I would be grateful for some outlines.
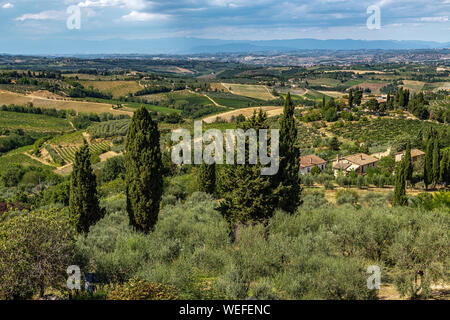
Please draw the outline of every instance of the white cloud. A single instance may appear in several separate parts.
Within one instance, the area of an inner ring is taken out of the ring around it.
[[[140,12],[136,11],[132,11],[131,13],[122,17],[122,20],[132,22],[139,22],[155,20],[164,20],[169,18],[170,16],[169,15],[152,13]]]
[[[39,13],[33,14],[24,14],[21,16],[15,19],[16,21],[35,20],[60,20],[65,19],[66,15],[65,12],[51,10],[49,11],[44,11]]]
[[[90,0],[86,0],[87,1],[80,2],[77,6],[84,7],[117,7],[128,8],[134,10],[139,10],[143,9],[147,7],[147,2],[144,0],[98,0],[94,1]]]
[[[2,7],[4,9],[9,9],[14,7],[14,6],[13,4],[8,2],[8,3],[3,4]]]
[[[449,17],[447,16],[439,16],[437,17],[423,17],[419,20],[421,21],[428,22],[445,22],[449,21]]]

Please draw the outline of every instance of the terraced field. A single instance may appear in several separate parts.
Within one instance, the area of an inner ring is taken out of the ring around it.
[[[79,146],[75,146],[71,145],[73,146],[52,146],[55,151],[59,154],[66,164],[67,163],[71,163],[74,161],[76,152],[79,148]],[[100,154],[105,152],[109,150],[110,148],[110,143],[106,141],[102,141],[104,142],[94,143],[89,146],[91,153]]]

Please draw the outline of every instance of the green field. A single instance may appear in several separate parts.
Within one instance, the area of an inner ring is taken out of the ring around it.
[[[62,119],[54,117],[43,115],[23,113],[10,112],[6,111],[0,111],[0,127],[10,129],[21,129],[25,131],[34,132],[47,132],[52,133],[61,132],[65,132],[73,130],[70,124],[66,119]]]
[[[24,147],[18,148],[10,152],[0,156],[0,175],[2,171],[15,165],[20,165],[24,167],[29,167],[31,166],[45,168],[52,168],[46,165],[45,165],[38,161],[33,159],[23,153],[32,151],[32,146],[26,146]]]
[[[210,105],[212,106],[213,104],[208,98],[202,95],[196,93],[192,93],[187,91],[179,91],[181,92],[177,92],[167,93],[166,95],[168,99],[174,103],[175,107],[180,104],[198,105],[202,105],[206,106]]]
[[[91,87],[105,93],[112,94],[113,98],[117,98],[128,95],[130,93],[134,93],[138,91],[144,89],[135,81],[81,81],[81,83],[86,89]]]
[[[238,95],[268,101],[266,100],[271,100],[275,98],[265,86],[257,85],[251,85],[223,83],[224,86],[232,93]]]
[[[341,85],[341,81],[337,80],[338,79],[326,78],[320,78],[316,79],[308,79],[308,83],[311,85],[316,86],[334,87],[340,85]]]
[[[328,99],[331,98],[331,97],[321,93],[315,90],[308,89],[307,93],[304,96],[305,98],[313,100],[322,100],[323,96],[324,97]]]
[[[266,102],[265,101],[257,99],[240,96],[234,94],[228,93],[208,93],[209,98],[210,97],[220,105],[232,108],[244,108],[252,106],[256,106],[260,104],[264,104]]]
[[[54,145],[65,144],[82,144],[84,139],[82,133],[82,131],[77,131],[75,132],[68,133],[61,135],[57,136],[48,141],[50,142],[49,143]]]

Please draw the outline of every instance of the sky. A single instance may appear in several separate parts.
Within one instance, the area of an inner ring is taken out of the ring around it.
[[[187,37],[230,40],[256,40],[309,38],[324,39],[399,40],[420,40],[444,42],[450,42],[450,0],[293,0],[151,0],[0,0],[0,52],[6,52],[8,41],[48,40],[61,41],[84,39],[96,41],[110,39],[146,39]],[[367,13],[367,9],[374,5],[380,9],[380,29],[368,29],[366,22],[372,12]],[[67,12],[72,5],[80,8],[80,28],[73,28],[73,11]],[[72,26],[68,27],[68,19],[72,22]]]

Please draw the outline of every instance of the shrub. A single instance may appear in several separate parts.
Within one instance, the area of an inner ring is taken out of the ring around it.
[[[318,166],[314,166],[311,170],[311,175],[315,176],[320,174],[321,172],[320,168]]]
[[[394,283],[401,294],[410,298],[416,298],[420,296],[426,298],[431,295],[431,284],[444,281],[450,277],[448,232],[449,228],[449,215],[444,213],[446,211],[437,211],[427,214],[423,214],[419,211],[410,211],[411,215],[403,228],[395,234],[394,242],[389,251],[391,259],[395,261],[394,272]]]
[[[155,283],[150,283],[144,280],[140,280],[133,278],[127,282],[122,285],[118,285],[114,287],[108,295],[107,299],[110,300],[175,300],[178,298],[175,289],[171,286],[165,286],[161,284]]]
[[[303,193],[302,200],[303,202],[301,208],[315,209],[320,207],[329,205],[329,203],[326,199],[324,193],[318,192],[317,191],[313,192]]]
[[[335,187],[333,182],[331,181],[325,181],[324,184],[324,188],[327,190],[334,190]]]
[[[55,210],[33,211],[28,213],[11,214],[0,226],[0,298],[5,299],[29,299],[39,290],[41,297],[46,287],[61,288],[65,283],[67,267],[73,264],[74,258],[74,240],[75,230],[66,212]]]
[[[249,295],[254,298],[258,300],[274,300],[279,299],[279,297],[273,287],[272,281],[271,280],[266,278],[263,278],[255,282],[251,283],[249,290]]]
[[[102,172],[101,177],[104,182],[108,182],[116,179],[123,176],[125,173],[125,164],[124,157],[122,156],[119,156],[108,159],[105,163]]]
[[[356,191],[350,190],[339,190],[336,195],[336,203],[339,205],[346,204],[350,204],[355,205],[358,203],[359,197],[358,193]]]
[[[387,204],[387,200],[385,195],[380,193],[371,192],[366,194],[363,200],[369,207],[379,207],[386,206]]]
[[[301,178],[301,182],[306,186],[313,186],[314,184],[314,179],[309,175],[303,175]]]

